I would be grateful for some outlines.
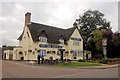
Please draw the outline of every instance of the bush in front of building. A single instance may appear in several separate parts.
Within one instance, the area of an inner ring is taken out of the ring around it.
[[[103,59],[98,62],[100,63],[107,64],[108,61],[111,61],[107,59]]]
[[[109,64],[116,64],[120,63],[120,58],[106,58],[108,59],[103,59],[99,60],[101,59],[93,60],[81,60],[81,59],[77,61],[80,62],[85,62],[92,63],[96,63]]]
[[[85,60],[79,59],[78,62],[85,62]]]

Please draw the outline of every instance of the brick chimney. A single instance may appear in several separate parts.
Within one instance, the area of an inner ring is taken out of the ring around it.
[[[31,13],[29,12],[28,11],[25,15],[25,26],[26,28],[27,24],[31,22]]]
[[[74,21],[73,27],[76,27],[77,25],[76,21],[75,23]]]

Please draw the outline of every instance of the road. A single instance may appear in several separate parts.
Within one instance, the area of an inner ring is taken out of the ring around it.
[[[1,80],[2,76],[2,61],[0,59],[0,80]]]
[[[33,66],[25,64],[18,63],[10,61],[2,61],[2,77],[5,78],[118,78],[118,67],[106,69],[85,69],[69,68],[57,67],[41,66]]]

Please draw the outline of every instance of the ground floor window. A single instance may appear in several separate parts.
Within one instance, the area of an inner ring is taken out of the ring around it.
[[[35,54],[34,50],[33,52],[33,56]]]
[[[60,55],[59,51],[57,51],[57,55]]]
[[[43,53],[45,57],[46,55],[46,50],[41,49],[40,51],[41,55]]]
[[[82,51],[78,51],[77,50],[73,51],[73,56],[76,57],[74,56],[82,57]]]
[[[26,57],[27,54],[27,51],[24,51]]]

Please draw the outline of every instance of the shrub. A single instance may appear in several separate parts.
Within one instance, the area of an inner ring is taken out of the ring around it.
[[[100,61],[101,60],[96,60],[95,63],[99,63]]]
[[[83,62],[83,60],[79,59],[78,62]]]
[[[103,59],[98,62],[100,63],[107,64],[108,59]]]

